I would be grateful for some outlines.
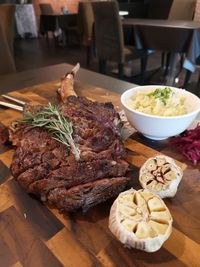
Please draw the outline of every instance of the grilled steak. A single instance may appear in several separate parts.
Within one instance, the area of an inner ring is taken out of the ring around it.
[[[104,103],[92,102],[84,97],[70,96],[59,106],[65,118],[72,122],[73,126],[73,138],[80,151],[80,159],[76,160],[72,152],[66,149],[66,146],[54,139],[51,133],[42,128],[25,128],[23,122],[15,132],[12,138],[17,148],[12,161],[11,170],[13,175],[21,185],[30,193],[36,194],[42,201],[46,201],[52,203],[62,210],[70,211],[74,211],[81,208],[84,211],[93,206],[110,198],[118,195],[126,187],[128,180],[125,176],[128,168],[128,164],[125,160],[125,151],[120,134],[120,123],[118,115],[113,107],[112,103]]]

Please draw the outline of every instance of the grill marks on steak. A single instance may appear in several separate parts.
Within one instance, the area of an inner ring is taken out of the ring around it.
[[[64,187],[67,189],[74,186],[84,183],[90,182],[92,181],[101,179],[105,177],[117,177],[123,175],[127,168],[127,164],[124,160],[120,163],[105,160],[100,162],[88,162],[80,163],[75,166],[62,166],[59,168],[51,171],[49,174],[45,175],[45,171],[43,177],[41,177],[41,173],[38,175],[39,179],[33,182],[29,187],[29,192],[37,194],[40,194],[40,191],[48,195],[49,191],[57,187]]]
[[[80,160],[76,161],[72,153],[67,151],[66,146],[53,139],[51,134],[45,130],[40,128],[28,129],[22,128],[17,130],[14,137],[17,147],[11,167],[12,174],[18,181],[28,192],[36,194],[43,200],[47,200],[54,204],[59,208],[69,211],[73,211],[82,207],[84,211],[92,206],[115,196],[124,189],[127,183],[127,178],[124,176],[128,168],[128,163],[124,160],[125,154],[125,150],[120,135],[120,126],[118,123],[118,116],[111,103],[102,104],[97,102],[93,102],[83,97],[70,96],[65,104],[61,105],[62,112],[73,124],[73,137],[78,144],[81,154]]]
[[[100,150],[106,149],[110,145],[114,138],[120,134],[119,129],[116,125],[119,121],[119,118],[112,104],[113,103],[108,103],[102,104],[104,103],[93,102],[83,97],[70,96],[66,106],[65,104],[61,106],[63,113],[74,125],[74,137],[79,140],[83,139],[83,143],[87,139],[87,144],[95,149],[95,143],[99,146],[100,142],[102,144]]]
[[[78,97],[74,96],[70,96],[67,100],[67,105],[65,104],[62,105],[63,114],[67,117],[71,119],[77,120],[79,118],[84,118],[87,120],[88,124],[98,122],[108,125],[108,124],[112,125],[113,123],[113,118],[117,117],[117,114],[112,103],[105,103],[93,102],[88,99],[87,98],[78,96]]]
[[[47,169],[52,169],[59,165],[63,161],[68,162],[68,154],[66,148],[60,143],[53,139],[51,135],[47,132],[39,128],[35,128],[28,131],[24,130],[24,132],[21,131],[16,133],[15,139],[19,135],[17,143],[19,147],[17,149],[14,155],[13,160],[11,166],[11,170],[14,176],[18,176],[25,171],[38,165],[45,164]]]

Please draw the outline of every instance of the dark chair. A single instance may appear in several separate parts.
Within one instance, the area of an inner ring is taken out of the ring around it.
[[[52,34],[52,36],[54,36],[54,32],[58,29],[58,20],[56,15],[40,15],[40,33],[45,36],[46,36],[47,40],[49,38],[48,33],[51,32]]]
[[[81,44],[85,47],[86,47],[86,63],[87,67],[89,66],[92,52],[93,44],[93,34],[94,16],[91,2],[79,2],[78,13],[78,20],[80,36],[81,40]]]
[[[39,3],[39,7],[40,9],[41,15],[53,15],[54,13],[53,9],[51,5],[52,4],[45,3],[41,3],[40,5]]]
[[[170,9],[169,13],[168,20],[193,20],[196,4],[196,0],[173,0],[173,2]]]
[[[112,61],[117,62],[118,68],[119,78],[122,78],[123,74],[124,64],[126,62],[140,57],[140,53],[133,47],[128,46],[124,46],[124,40],[121,19],[119,15],[119,11],[117,2],[113,1],[104,1],[100,2],[92,2],[95,23],[94,24],[95,44],[96,54],[99,61],[99,71],[102,73],[106,73],[106,65],[107,61]],[[144,68],[142,68],[143,73]],[[144,66],[144,64],[141,65]]]
[[[13,73],[16,71],[15,65],[12,53],[11,54],[10,48],[8,44],[7,39],[4,32],[1,27],[1,24],[0,27],[0,75],[2,75],[6,74]]]
[[[41,16],[40,14],[40,33],[46,37],[48,40],[49,35],[49,31],[51,33],[55,40],[56,41],[57,41],[54,35],[54,33],[57,29],[58,31],[58,20],[56,15],[51,5],[51,4],[46,3],[43,3],[39,4]]]
[[[157,0],[150,0],[147,6],[147,18],[150,19],[168,19],[169,14],[173,1],[174,0],[163,0],[165,1]],[[168,65],[169,57],[169,56],[167,57],[166,53],[162,52],[161,57],[161,64],[162,68],[165,67],[165,64]],[[167,61],[166,63],[164,62]]]
[[[9,47],[12,55],[13,55],[13,51],[14,51],[13,47],[14,41],[14,37],[15,15],[14,17],[15,9],[15,5],[13,4],[0,4],[0,23],[2,30],[4,33],[6,37],[8,44]]]
[[[195,11],[196,4],[196,0],[174,0],[169,13],[168,20],[193,20]],[[188,84],[191,74],[191,72],[187,70],[183,86],[186,88]],[[180,67],[180,72],[182,69],[182,67],[184,59],[184,54],[181,54]],[[170,55],[168,53],[167,66],[168,64]],[[166,72],[168,69],[169,68],[166,68]]]
[[[198,80],[196,85],[196,89],[198,89],[199,91],[200,87],[200,55],[196,60],[196,66],[199,73],[198,78]],[[188,84],[191,74],[191,72],[187,71],[185,80],[185,84],[183,85],[187,85],[183,88],[186,88]]]
[[[165,1],[159,0],[150,0],[148,4],[147,11],[147,18],[152,19],[167,19],[169,15],[170,9],[173,2],[173,0],[163,0]]]
[[[59,15],[58,18],[58,27],[63,31],[64,35],[64,43],[67,44],[74,44],[75,42],[79,44],[80,44],[80,38],[78,22],[78,15],[76,14],[68,14],[64,15]],[[75,39],[73,43],[72,41],[73,37]]]

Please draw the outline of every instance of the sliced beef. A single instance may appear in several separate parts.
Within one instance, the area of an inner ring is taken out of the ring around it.
[[[42,179],[48,175],[50,170],[48,169],[48,165],[44,164],[40,164],[42,165],[38,165],[33,168],[30,168],[25,171],[18,176],[17,179],[21,186],[25,188],[30,193],[29,186],[37,180]]]
[[[120,192],[124,190],[128,182],[128,178],[124,177],[118,177],[116,178],[108,179],[104,179],[90,183],[82,184],[71,188],[67,190],[65,187],[53,189],[48,196],[48,201],[52,204],[56,205],[59,209],[64,210],[69,212],[74,211],[81,208],[84,213],[90,208],[100,203],[104,202],[110,198],[116,197]]]
[[[38,180],[34,179],[27,179],[23,174],[19,176],[18,181],[21,183],[24,178],[29,181],[28,187],[28,191],[35,194],[39,195],[46,194],[51,190],[57,187],[63,187],[63,186],[67,189],[73,186],[78,185],[81,183],[85,183],[90,182],[95,180],[99,180],[105,177],[111,178],[114,177],[118,177],[124,174],[128,164],[124,160],[120,163],[114,162],[103,162],[99,163],[99,162],[95,164],[94,162],[90,163],[86,163],[80,166],[79,164],[75,170],[70,166],[64,167],[58,168],[60,169],[53,170],[47,174],[47,170],[43,167],[40,172],[37,176],[35,170],[30,174],[27,175],[34,177],[34,176],[38,178]],[[38,167],[37,170],[38,172]]]

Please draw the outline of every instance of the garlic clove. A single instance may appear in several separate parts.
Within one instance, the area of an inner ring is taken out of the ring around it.
[[[170,219],[171,215],[170,215],[169,211],[165,210],[163,211],[159,211],[151,212],[151,216],[150,217],[151,219],[157,221],[155,220],[160,221],[161,221],[165,223],[167,223]]]
[[[155,196],[149,200],[147,206],[148,204],[149,209],[151,212],[156,211],[162,211],[164,208],[162,204],[159,199],[160,198],[158,198]]]
[[[176,172],[171,170],[170,171],[163,175],[166,180],[170,181],[176,179]]]
[[[166,159],[163,157],[157,157],[156,161],[158,166],[162,166],[166,163]]]
[[[139,192],[136,192],[133,199],[134,199],[134,201],[137,206],[141,206],[145,204],[145,200],[144,199]]]
[[[135,233],[136,237],[140,238],[138,239],[143,239],[156,236],[156,233],[147,222],[141,222],[140,224],[139,222],[137,229]]]
[[[153,158],[149,160],[146,166],[146,167],[148,171],[152,171],[156,170],[157,166],[156,161],[155,162],[154,158]]]
[[[131,232],[135,232],[136,229],[138,224],[137,222],[133,222],[133,221],[129,219],[126,219],[121,222],[121,223],[127,230]]]
[[[154,230],[157,234],[158,235],[164,235],[166,233],[169,226],[170,225],[161,223],[151,220],[149,222],[150,225]]]
[[[126,203],[124,204],[120,204],[120,211],[124,214],[130,216],[135,216],[136,214],[136,213],[135,209],[132,208],[126,205]]]

